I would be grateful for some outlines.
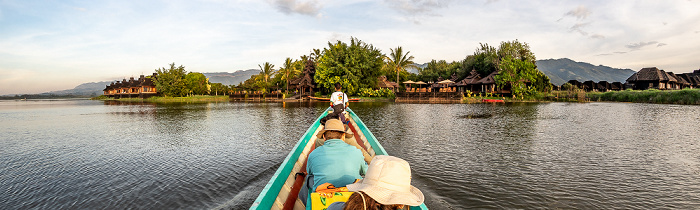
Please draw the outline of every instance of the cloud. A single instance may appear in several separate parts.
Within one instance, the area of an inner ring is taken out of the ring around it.
[[[87,11],[87,9],[85,8],[78,7],[74,7],[75,10],[83,12]]]
[[[384,1],[394,9],[402,13],[410,15],[430,14],[437,15],[431,12],[436,9],[447,7],[450,1],[448,0],[386,0]]]
[[[315,0],[303,2],[295,0],[274,0],[272,3],[277,10],[285,14],[294,14],[294,13],[303,15],[314,16],[320,16],[319,11],[322,6]]]
[[[604,39],[605,37],[605,36],[598,34],[594,34],[590,36],[590,38],[597,39]]]
[[[589,25],[590,25],[590,21],[589,23],[577,23],[570,28],[570,31],[573,31],[578,32],[583,35],[586,36],[589,34],[581,29]]]
[[[580,20],[585,19],[591,14],[591,11],[587,8],[584,6],[581,5],[576,8],[566,13],[564,16],[570,16],[575,17]]]
[[[657,44],[659,43],[656,41],[651,41],[649,42],[644,42],[634,43],[626,45],[627,48],[633,50],[638,50],[646,46]]]
[[[668,45],[664,43],[660,43],[656,46],[659,47],[661,47],[666,45]]]

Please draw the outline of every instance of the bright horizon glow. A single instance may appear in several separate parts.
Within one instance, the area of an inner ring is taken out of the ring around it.
[[[0,94],[32,94],[72,88],[82,83],[115,80],[152,74],[154,70],[172,63],[185,66],[187,71],[202,72],[233,72],[237,70],[257,69],[259,64],[270,62],[278,69],[286,57],[296,59],[337,40],[348,42],[351,36],[378,47],[385,54],[399,45],[415,57],[414,62],[423,63],[435,60],[460,61],[473,53],[481,42],[496,46],[503,41],[517,40],[528,43],[538,59],[567,58],[581,62],[635,70],[647,67],[655,67],[676,73],[692,72],[700,67],[700,17],[698,1],[637,1],[629,0],[607,1],[527,1],[490,0],[472,1],[429,0],[395,0],[373,1],[367,0],[323,1],[309,0],[223,1],[217,0],[177,1],[48,1],[0,0]]]

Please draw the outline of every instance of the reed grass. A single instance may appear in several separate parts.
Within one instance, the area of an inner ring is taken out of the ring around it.
[[[649,89],[651,90],[629,90],[605,92],[591,92],[586,95],[593,101],[608,101],[623,102],[646,103],[669,104],[699,105],[700,105],[700,89],[665,90]]]

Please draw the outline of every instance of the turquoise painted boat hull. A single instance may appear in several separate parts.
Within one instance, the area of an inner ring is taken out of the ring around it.
[[[292,174],[299,170],[299,158],[303,156],[304,160],[309,149],[308,145],[313,144],[310,140],[315,139],[315,135],[320,127],[320,119],[333,110],[329,108],[319,116],[313,124],[309,127],[305,133],[299,140],[280,166],[254,202],[250,208],[251,210],[262,209],[281,209],[284,201],[288,195],[288,183],[294,179]],[[351,121],[355,127],[356,131],[362,135],[362,140],[372,148],[368,148],[371,155],[388,155],[387,153],[371,132],[354,112],[349,107],[347,110]],[[419,206],[413,206],[409,209],[421,209],[428,210],[424,203]],[[297,204],[296,209],[302,207]],[[311,209],[307,207],[306,209]]]

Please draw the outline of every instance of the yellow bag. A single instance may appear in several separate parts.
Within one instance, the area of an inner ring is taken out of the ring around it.
[[[346,202],[352,194],[354,192],[339,192],[325,193],[313,192],[315,193],[311,193],[310,197],[311,203],[311,209],[314,210],[323,210],[327,209],[329,205],[335,202]]]

